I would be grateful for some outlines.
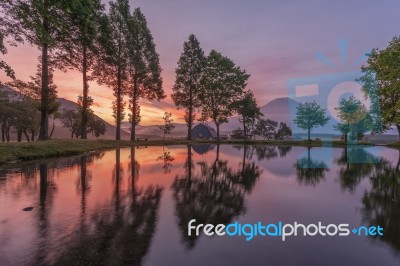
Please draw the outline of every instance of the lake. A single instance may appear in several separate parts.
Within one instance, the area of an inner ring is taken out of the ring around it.
[[[0,166],[0,265],[240,265],[400,265],[400,155],[398,150],[381,147],[353,147],[349,148],[272,146],[258,146],[204,145],[125,148],[80,156]],[[383,227],[383,235],[320,236],[288,236],[284,242],[280,237],[256,236],[249,241],[243,236],[208,236],[203,233],[188,235],[188,223],[193,219],[199,224],[264,223],[343,224],[349,224],[351,228],[378,226]]]

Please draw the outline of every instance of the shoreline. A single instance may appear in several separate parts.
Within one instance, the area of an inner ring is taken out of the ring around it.
[[[308,147],[341,147],[364,146],[381,146],[398,149],[400,148],[400,143],[380,145],[375,145],[371,143],[361,142],[356,144],[352,143],[346,143],[342,141],[334,141],[330,143],[315,141],[303,141],[285,140],[281,141],[271,140],[222,140],[218,142],[209,140],[179,140],[175,139],[159,140],[142,140],[133,142],[126,140],[85,140],[75,139],[73,140],[54,140],[30,142],[10,142],[0,143],[0,165],[17,163],[21,162],[52,158],[56,158],[84,154],[90,152],[114,149],[119,148],[137,146],[160,146],[183,145],[199,145],[203,144],[238,145],[284,145]]]

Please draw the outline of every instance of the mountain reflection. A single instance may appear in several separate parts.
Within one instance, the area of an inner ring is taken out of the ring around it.
[[[187,158],[184,165],[185,171],[185,175],[177,175],[171,187],[176,207],[176,214],[178,218],[178,225],[182,235],[184,244],[190,249],[194,247],[197,241],[198,237],[194,235],[188,237],[187,228],[188,222],[193,219],[196,219],[196,223],[228,224],[235,218],[245,212],[245,203],[244,196],[251,191],[261,174],[259,167],[253,163],[246,163],[246,147],[244,150],[242,163],[236,171],[230,166],[227,160],[220,160],[220,146],[217,144],[216,155],[216,159],[210,164],[205,161],[193,162],[192,157],[192,148],[189,144],[187,148]]]

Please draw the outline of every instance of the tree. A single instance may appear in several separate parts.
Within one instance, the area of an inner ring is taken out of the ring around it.
[[[44,140],[49,138],[48,124],[49,114],[49,52],[57,48],[61,39],[65,39],[62,36],[67,33],[65,20],[67,11],[71,3],[70,1],[54,0],[51,1],[47,0],[42,1],[28,0],[18,0],[14,1],[7,1],[6,11],[15,28],[22,37],[32,45],[37,46],[41,51],[41,87],[40,98],[41,104],[40,108],[41,114],[40,130],[39,139]]]
[[[79,130],[80,128],[80,120],[79,116],[80,116],[79,112],[75,109],[62,109],[58,115],[57,114],[57,118],[59,118],[61,122],[63,127],[69,129],[71,133],[71,138],[75,138],[74,137],[78,138],[80,134]]]
[[[297,107],[296,118],[294,121],[299,128],[306,129],[308,133],[308,140],[310,140],[310,133],[313,128],[320,126],[324,126],[328,122],[330,118],[326,116],[326,110],[322,108],[314,101],[312,102],[300,103]]]
[[[113,114],[116,124],[116,140],[121,140],[121,124],[125,115],[124,111],[125,107],[124,96],[127,92],[130,85],[129,76],[129,61],[128,63],[129,55],[127,45],[129,33],[128,26],[128,21],[130,14],[130,9],[128,0],[118,0],[115,2],[110,2],[109,12],[108,15],[103,15],[99,17],[99,60],[96,64],[93,74],[99,84],[103,84],[112,88],[115,99],[113,103]]]
[[[277,131],[275,135],[275,139],[278,140],[282,140],[287,137],[290,137],[292,134],[292,130],[288,127],[286,123],[282,122],[279,125],[279,129]]]
[[[78,100],[78,107],[73,109],[63,109],[58,113],[56,117],[60,119],[63,127],[69,129],[71,133],[71,138],[75,137],[77,138],[81,137],[81,133],[82,115],[81,117],[83,106],[83,97],[79,95]],[[105,122],[96,116],[90,108],[90,106],[93,101],[90,96],[88,99],[89,108],[88,110],[87,133],[91,134],[96,137],[104,135],[107,129]]]
[[[263,115],[260,110],[260,109],[257,105],[257,103],[253,93],[250,89],[243,94],[242,98],[237,101],[233,103],[235,111],[241,116],[239,120],[243,125],[243,131],[244,139],[247,140],[247,137],[253,133],[249,131],[249,127],[255,127],[256,121],[258,119]]]
[[[165,135],[167,135],[171,133],[171,132],[175,127],[176,126],[172,124],[173,120],[171,117],[173,115],[169,112],[165,112],[163,119],[164,121],[164,125],[160,125],[156,126],[163,132],[163,140],[165,139]]]
[[[200,84],[204,69],[205,63],[205,59],[204,53],[200,46],[200,44],[195,35],[191,34],[189,37],[188,41],[184,42],[183,51],[178,62],[178,66],[175,71],[176,73],[176,78],[171,97],[178,109],[185,109],[185,119],[188,129],[187,139],[190,140],[193,121],[195,118],[195,113],[201,106],[201,89]]]
[[[9,8],[10,1],[2,1],[0,4],[0,54],[3,55],[7,54],[7,49],[5,45],[5,39],[12,37],[8,41],[9,45],[15,46],[17,42],[22,42],[22,38],[21,38],[10,20],[7,19],[7,11]],[[6,62],[0,58],[0,70],[4,71],[6,75],[14,79],[15,79],[15,73],[13,69]],[[1,86],[1,81],[0,84]]]
[[[276,130],[278,126],[278,122],[268,119],[258,119],[258,120],[255,127],[255,134],[263,137],[269,140],[273,139],[276,133]]]
[[[71,0],[71,7],[67,17],[67,24],[69,35],[61,44],[63,48],[56,51],[57,57],[60,67],[75,69],[82,73],[83,88],[82,99],[82,120],[80,134],[82,139],[87,139],[87,133],[89,109],[88,103],[89,95],[89,88],[88,81],[90,77],[88,73],[94,68],[97,60],[97,51],[96,47],[97,43],[98,24],[98,19],[102,14],[103,7],[100,0]]]
[[[207,58],[203,76],[201,80],[201,89],[200,99],[202,103],[202,120],[212,119],[216,125],[217,131],[217,140],[220,141],[220,135],[219,128],[222,123],[226,123],[228,118],[234,113],[234,103],[241,99],[247,81],[250,76],[243,70],[236,66],[233,61],[214,50],[212,50]]]
[[[131,128],[131,141],[135,141],[135,127],[140,123],[140,108],[139,101],[140,99],[153,100],[160,100],[166,97],[162,86],[161,69],[159,61],[159,56],[156,51],[152,35],[147,25],[146,19],[139,8],[135,8],[133,15],[129,17],[128,32],[128,40],[127,45],[129,61],[129,73],[132,85],[129,88],[128,94],[130,98],[129,105],[131,112],[130,116]]]
[[[338,130],[344,135],[346,143],[348,140],[348,134],[350,133],[351,140],[357,139],[370,129],[370,117],[366,108],[364,104],[359,100],[352,95],[349,99],[343,98],[340,102],[339,107],[334,108],[339,112],[338,117],[340,118],[341,122],[334,126]]]
[[[384,50],[373,49],[368,58],[367,65],[362,67],[363,76],[359,79],[363,84],[362,90],[371,102],[371,114],[373,123],[372,132],[375,133],[381,133],[395,126],[399,134],[399,142],[400,140],[400,89],[399,91],[400,82],[399,78],[400,74],[400,68],[398,63],[400,59],[400,36],[394,37]]]

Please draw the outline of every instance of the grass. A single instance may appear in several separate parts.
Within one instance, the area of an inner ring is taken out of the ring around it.
[[[52,140],[36,142],[23,142],[19,143],[15,142],[7,143],[0,143],[0,164],[49,158],[82,154],[87,152],[111,149],[119,147],[138,146],[157,146],[176,145],[199,144],[207,144],[211,143],[216,144],[216,142],[207,140],[195,140],[191,141],[185,140],[160,140],[138,141],[134,142],[126,141],[104,140]],[[264,140],[250,140],[246,141],[242,140],[221,140],[219,144],[226,144],[239,145],[243,144],[258,145],[286,145],[312,147],[327,146],[327,144],[319,141],[296,141],[292,140],[286,141]],[[343,147],[347,146],[345,142],[341,141],[334,141],[328,146],[339,147]],[[372,145],[368,143],[359,143],[356,145]],[[400,148],[400,144],[397,144],[396,148]]]

